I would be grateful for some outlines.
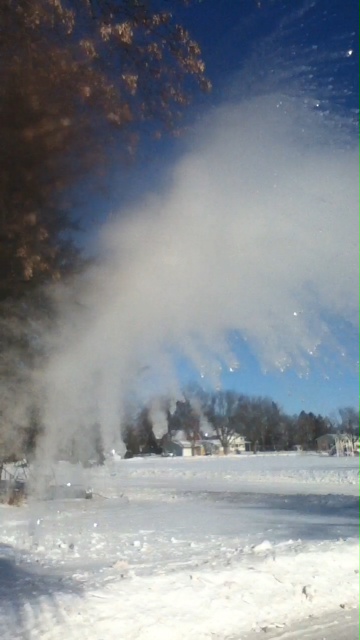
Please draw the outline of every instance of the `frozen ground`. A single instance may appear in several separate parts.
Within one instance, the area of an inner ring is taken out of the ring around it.
[[[20,508],[0,507],[0,637],[6,640],[68,639],[109,640],[241,640],[256,637],[302,638],[311,640],[330,639],[334,630],[347,629],[345,640],[358,636],[353,617],[358,601],[358,458],[332,458],[314,455],[246,455],[233,457],[181,459],[151,458],[108,462],[105,467],[87,470],[61,463],[55,468],[52,481],[62,485],[70,483],[69,492],[90,485],[94,491],[94,500],[30,500],[26,506]]]

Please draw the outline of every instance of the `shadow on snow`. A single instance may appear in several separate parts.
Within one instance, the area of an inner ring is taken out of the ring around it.
[[[56,596],[62,594],[71,594],[75,597],[81,596],[81,587],[72,580],[55,574],[51,574],[36,564],[26,562],[26,556],[14,557],[12,546],[0,544],[0,637],[4,640],[16,639],[27,640],[34,637],[30,629],[38,626],[40,633],[41,621],[45,611],[51,616],[53,623],[61,622],[64,616]]]

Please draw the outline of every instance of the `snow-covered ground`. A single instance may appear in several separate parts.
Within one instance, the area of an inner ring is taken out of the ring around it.
[[[93,500],[30,500],[20,508],[0,506],[0,637],[6,640],[68,639],[109,640],[226,640],[259,637],[266,632],[269,637],[295,637],[298,621],[329,618],[345,622],[358,602],[358,459],[297,454],[289,455],[258,454],[219,458],[139,458],[125,461],[108,460],[104,467],[85,470],[60,462],[54,470],[52,482],[69,486],[69,492],[79,487],[93,487]]]

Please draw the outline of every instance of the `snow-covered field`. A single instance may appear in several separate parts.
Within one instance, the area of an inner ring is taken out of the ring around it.
[[[139,458],[131,460],[108,460],[104,467],[85,470],[60,462],[54,470],[53,482],[63,485],[70,483],[69,492],[77,487],[93,487],[93,500],[30,500],[20,508],[0,506],[0,637],[6,640],[69,639],[80,640],[224,640],[250,638],[254,634],[283,634],[303,619],[326,614],[343,616],[358,604],[358,492],[359,470],[358,459],[297,454],[289,455],[258,454],[219,458]]]

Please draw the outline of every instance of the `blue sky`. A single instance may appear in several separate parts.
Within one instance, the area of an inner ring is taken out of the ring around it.
[[[355,119],[359,98],[358,77],[358,3],[353,0],[316,0],[312,2],[265,0],[258,3],[253,0],[204,0],[179,11],[179,15],[201,46],[208,73],[213,85],[211,96],[198,98],[186,116],[191,136],[192,123],[200,121],[208,110],[226,100],[246,98],[261,79],[263,68],[255,65],[252,72],[246,71],[249,59],[259,51],[259,59],[273,56],[274,67],[282,89],[301,95],[309,92],[319,99],[320,109],[341,114],[350,122]],[[358,404],[358,335],[354,328],[334,317],[330,324],[339,345],[323,349],[317,358],[310,360],[308,373],[291,370],[264,372],[256,355],[242,340],[231,342],[240,364],[239,369],[232,373],[226,371],[222,378],[223,386],[253,395],[269,395],[289,412],[295,413],[304,409],[329,415],[339,406]],[[166,186],[172,165],[187,146],[186,135],[184,140],[165,141],[158,145],[149,142],[141,148],[138,166],[126,174],[114,172],[113,189],[105,204],[100,198],[93,201],[94,219],[100,220],[98,214],[99,208],[115,211],[121,210],[148,191],[159,192]],[[199,381],[199,375],[191,365],[181,360],[179,367],[180,377],[184,384],[194,380]],[[86,239],[92,245],[91,233]]]
[[[291,369],[285,372],[275,370],[264,372],[257,358],[251,350],[243,346],[236,350],[240,365],[238,370],[230,373],[225,367],[222,377],[222,383],[225,388],[232,389],[250,395],[271,397],[286,411],[291,414],[296,414],[303,410],[332,417],[337,413],[337,409],[341,407],[358,405],[358,392],[359,386],[358,369],[354,361],[341,362],[341,357],[335,357],[333,353],[326,355],[319,360],[313,363],[309,373],[301,374]],[[195,381],[199,384],[203,383],[199,375],[189,364],[181,363],[183,382]],[[357,358],[357,349],[358,339],[357,335],[353,335],[353,340],[342,340],[348,345],[351,359]]]

